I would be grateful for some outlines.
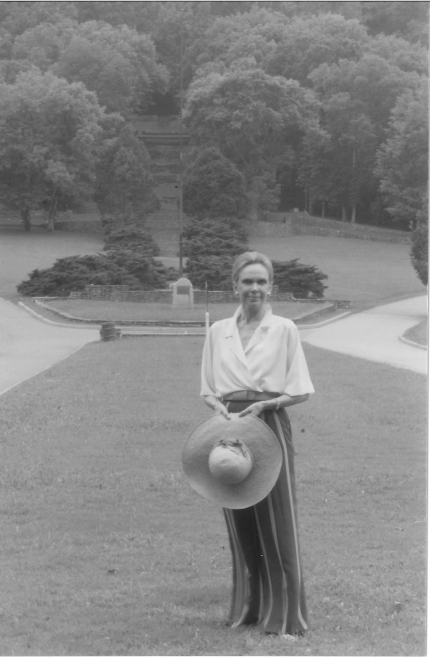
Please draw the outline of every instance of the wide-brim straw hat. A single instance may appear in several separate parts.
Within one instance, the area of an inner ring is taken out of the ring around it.
[[[226,508],[237,509],[249,507],[264,499],[270,492],[278,479],[282,463],[282,451],[279,441],[268,425],[254,415],[249,414],[241,417],[233,413],[229,420],[221,415],[215,415],[200,423],[190,434],[183,449],[182,460],[183,469],[192,488],[203,497]],[[226,443],[235,446],[241,444],[243,449],[239,446],[239,451],[251,456],[251,467],[244,479],[238,483],[226,483],[212,473],[209,461],[212,452],[220,445],[226,446]]]

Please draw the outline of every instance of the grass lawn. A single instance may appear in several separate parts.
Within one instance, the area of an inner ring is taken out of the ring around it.
[[[412,341],[424,346],[428,346],[428,329],[429,331],[428,323],[427,319],[417,325],[407,330],[404,335],[405,338]]]
[[[1,270],[0,283],[0,297],[11,298],[17,296],[16,285],[28,278],[28,274],[36,268],[43,269],[52,266],[57,259],[73,255],[86,255],[101,252],[103,247],[103,241],[101,236],[89,233],[85,233],[58,231],[52,233],[40,229],[36,229],[29,233],[25,233],[22,228],[8,229],[0,228],[0,266]]]
[[[43,303],[51,309],[66,313],[76,318],[81,318],[99,321],[137,321],[142,320],[177,321],[205,321],[206,306],[202,304],[195,304],[193,311],[179,308],[173,308],[171,304],[163,303],[115,302],[93,300],[75,299],[60,299]],[[329,308],[329,304],[319,304],[291,302],[276,302],[270,301],[274,313],[291,319],[295,319],[325,308]],[[214,321],[232,316],[238,304],[230,303],[218,303],[209,305],[210,321]],[[33,307],[37,310],[41,307],[36,304]]]
[[[350,300],[357,307],[365,307],[395,300],[404,297],[426,294],[426,289],[419,280],[410,262],[410,245],[358,239],[348,239],[304,235],[281,238],[261,237],[253,240],[251,244],[275,260],[289,260],[298,257],[301,263],[315,265],[329,276],[325,284],[329,286],[325,292],[325,298]]]
[[[426,525],[426,380],[418,374],[305,346],[309,366],[317,392],[308,403],[290,409],[295,440],[301,540],[310,615],[311,630],[305,638],[292,645],[276,637],[264,637],[257,628],[230,630],[224,623],[229,603],[231,568],[227,536],[220,509],[205,502],[191,490],[181,474],[180,454],[189,431],[210,412],[198,399],[202,338],[133,338],[89,345],[73,356],[0,397],[0,522],[2,543],[0,578],[2,631],[0,641],[0,654],[41,655],[425,655]]]

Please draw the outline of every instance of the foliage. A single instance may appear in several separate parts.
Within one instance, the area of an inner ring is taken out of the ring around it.
[[[140,217],[158,207],[158,200],[153,190],[154,182],[150,172],[150,157],[143,143],[135,134],[131,126],[128,124],[120,127],[116,135],[103,140],[96,168],[96,180],[94,188],[94,197],[102,215],[110,214],[116,216],[116,223],[123,223],[121,217],[130,216],[135,218]]]
[[[166,271],[162,264],[145,255],[132,251],[115,249],[105,254],[78,256],[74,256],[58,259],[51,268],[40,270],[36,269],[29,274],[29,279],[22,282],[17,286],[17,291],[26,296],[64,296],[73,291],[83,291],[86,285],[129,285],[131,290],[161,288],[166,285]]]
[[[231,290],[231,270],[234,259],[241,253],[247,250],[247,238],[246,231],[241,223],[230,218],[217,218],[215,219],[195,219],[184,230],[184,255],[189,259],[184,272],[195,286],[203,290],[207,282],[208,289],[221,290]]]
[[[274,282],[278,287],[280,292],[291,292],[296,299],[313,298],[323,298],[326,286],[321,282],[329,277],[314,266],[305,265],[298,262],[298,258],[293,260],[284,262],[276,261],[272,262],[274,273]]]
[[[391,114],[387,140],[381,147],[377,156],[377,164],[375,172],[380,179],[380,189],[386,201],[388,211],[396,222],[402,221],[416,223],[418,214],[426,205],[428,177],[428,90],[427,81],[423,80],[419,88],[415,90],[410,90],[401,96]]]
[[[104,250],[128,250],[135,251],[143,255],[152,257],[160,254],[160,249],[150,233],[144,231],[140,226],[129,224],[113,230],[106,235]]]
[[[184,210],[188,215],[202,218],[223,216],[241,218],[245,217],[248,209],[249,202],[246,194],[244,178],[232,162],[222,155],[218,148],[213,147],[200,150],[196,158],[186,170],[184,176],[183,198]]]
[[[318,104],[312,93],[300,86],[298,82],[268,75],[258,68],[244,69],[239,68],[222,74],[214,72],[195,80],[189,88],[185,110],[185,118],[195,144],[207,144],[217,147],[225,157],[232,161],[244,175],[250,188],[253,184],[253,179],[260,178],[260,185],[267,176],[273,180],[277,167],[283,165],[289,144],[297,143],[308,121],[316,116]],[[252,212],[255,218],[262,204],[254,200]]]
[[[0,191],[3,203],[10,207],[19,209],[29,230],[29,212],[36,202],[47,205],[49,209],[49,216],[52,221],[58,201],[62,199],[88,198],[92,190],[93,174],[96,157],[96,148],[101,131],[100,122],[103,112],[97,102],[95,94],[86,90],[82,83],[69,84],[66,80],[55,77],[52,73],[41,74],[37,69],[19,74],[14,84],[0,83]]]
[[[368,29],[371,34],[383,33],[389,35],[394,35],[401,36],[408,39],[413,42],[420,41],[425,47],[428,43],[428,3],[412,1],[406,2],[387,1],[383,2],[371,2],[367,1],[360,3],[362,7],[362,19],[364,24]]]
[[[96,92],[100,104],[110,112],[117,111],[128,117],[131,112],[141,111],[149,106],[154,91],[164,92],[167,87],[168,73],[165,67],[156,62],[156,54],[154,45],[150,37],[124,25],[114,27],[103,21],[89,21],[80,24],[75,20],[65,18],[55,23],[50,22],[42,22],[28,29],[14,39],[12,49],[12,59],[26,61],[39,67],[44,71],[50,70],[58,76],[66,78],[69,82],[82,81],[89,90]]]
[[[411,256],[412,264],[419,278],[424,285],[428,285],[428,265],[429,255],[428,232],[428,222],[423,222],[412,232],[412,241]]]
[[[366,54],[357,62],[343,60],[331,66],[323,64],[309,75],[315,90],[322,102],[322,111],[319,126],[312,124],[303,144],[301,171],[301,182],[308,186],[309,194],[322,201],[328,200],[341,206],[346,219],[347,209],[351,208],[351,221],[355,221],[357,205],[374,186],[373,170],[376,150],[385,137],[391,110],[395,103],[399,93],[418,84],[418,74],[406,72],[377,55]],[[309,201],[309,213],[313,204]]]

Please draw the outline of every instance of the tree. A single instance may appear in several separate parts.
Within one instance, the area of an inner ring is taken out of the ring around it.
[[[128,117],[131,112],[140,112],[149,107],[154,92],[165,92],[168,81],[168,73],[164,66],[157,63],[154,43],[150,37],[124,25],[114,27],[102,21],[90,21],[80,24],[75,20],[64,18],[54,23],[47,21],[31,27],[14,39],[11,49],[12,59],[29,62],[44,71],[50,70],[60,77],[65,77],[69,82],[82,81],[89,90],[96,92],[100,104],[111,112],[117,111]]]
[[[404,37],[412,42],[420,41],[424,47],[428,42],[428,3],[411,1],[407,2],[389,1],[384,2],[361,2],[362,10],[362,19],[371,34],[375,35],[380,33]]]
[[[211,147],[199,151],[195,159],[185,172],[183,194],[184,210],[188,215],[200,218],[225,216],[230,217],[242,218],[246,216],[249,204],[245,189],[245,181],[243,176],[229,159],[223,156],[217,148]]]
[[[323,64],[308,75],[322,103],[321,128],[330,135],[330,149],[313,153],[308,140],[302,167],[302,180],[306,169],[312,168],[314,175],[318,167],[323,174],[318,185],[327,191],[327,185],[331,190],[331,196],[342,209],[342,216],[345,220],[350,212],[351,222],[356,220],[357,208],[364,197],[368,197],[370,190],[375,193],[373,174],[377,149],[384,139],[389,120],[390,112],[396,101],[398,94],[417,85],[419,79],[416,73],[402,71],[377,55],[366,54],[357,62],[343,60],[331,66]],[[324,171],[323,162],[317,157],[330,158],[325,160],[328,171]]]
[[[149,105],[154,91],[163,91],[167,88],[168,74],[164,66],[157,64],[155,48],[151,38],[146,35],[139,35],[136,31],[125,26],[115,28],[103,22],[89,21],[79,26],[76,34],[62,53],[54,69],[55,73],[71,81],[78,80],[84,82],[88,89],[95,91],[101,105],[106,106],[108,111],[118,111],[126,115],[132,112],[141,112]]]
[[[263,68],[272,75],[279,75],[297,80],[304,85],[309,85],[308,77],[311,72],[323,64],[330,66],[338,63],[343,59],[357,62],[364,53],[368,39],[365,27],[356,19],[347,20],[339,14],[321,14],[316,16],[309,16],[305,18],[297,17],[290,21],[275,49],[266,56],[263,61]]]
[[[195,144],[215,146],[245,175],[249,191],[255,189],[256,184],[264,184],[265,189],[276,186],[276,170],[290,161],[290,148],[297,145],[308,121],[315,116],[318,104],[312,93],[300,86],[298,82],[268,75],[259,69],[233,69],[222,74],[211,73],[195,80],[189,89],[184,114]],[[261,199],[261,190],[253,198],[252,215],[257,216],[258,203],[256,199]]]
[[[387,139],[378,152],[375,173],[380,180],[380,190],[385,200],[387,209],[395,222],[411,223],[412,227],[417,224],[417,217],[426,207],[428,176],[428,85],[427,80],[422,80],[420,87],[415,90],[410,90],[399,97],[398,101],[391,114]]]
[[[154,192],[154,181],[150,172],[150,157],[142,141],[137,138],[131,126],[122,121],[114,127],[113,117],[109,117],[109,131],[105,121],[106,130],[105,137],[102,142],[95,172],[96,176],[94,191],[94,198],[98,205],[101,214],[108,223],[118,226],[124,223],[143,223],[145,215],[158,207],[158,200]]]
[[[30,230],[30,212],[35,203],[43,203],[48,206],[49,224],[52,229],[58,200],[89,197],[92,191],[94,166],[96,158],[96,146],[101,132],[100,121],[103,113],[94,94],[86,90],[82,83],[69,84],[66,80],[57,78],[50,73],[44,74],[33,70],[26,73],[21,73],[14,84],[0,83],[0,192],[3,203],[20,210],[25,230]]]

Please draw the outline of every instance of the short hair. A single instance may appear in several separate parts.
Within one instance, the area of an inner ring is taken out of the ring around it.
[[[268,273],[270,283],[273,283],[273,267],[269,258],[263,254],[255,251],[251,252],[246,252],[238,256],[233,263],[232,274],[233,283],[237,283],[241,271],[247,266],[253,264],[260,264],[264,266]]]

